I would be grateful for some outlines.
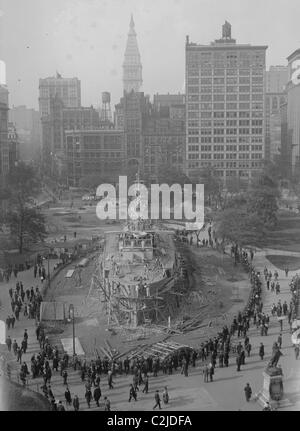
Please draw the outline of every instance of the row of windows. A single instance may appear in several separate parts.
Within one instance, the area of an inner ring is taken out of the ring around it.
[[[200,137],[189,137],[188,139],[188,143],[194,144],[199,142],[204,143],[212,143],[212,142],[216,143],[220,143],[225,142],[225,138],[223,137],[214,137],[213,139],[209,136],[204,136],[206,137],[201,137],[201,139],[198,138]],[[239,138],[235,137],[226,137],[226,143],[238,143],[236,142],[243,143],[249,143],[250,141],[250,137],[246,137],[240,136]],[[251,137],[251,142],[254,143],[261,143],[263,142],[263,138],[261,137]]]
[[[199,151],[203,152],[220,151],[228,151],[235,152],[237,151],[242,152],[244,151],[250,153],[250,147],[252,151],[262,151],[262,145],[251,145],[225,145],[227,146],[221,145],[189,145],[188,147],[188,151],[191,152],[199,152]]]
[[[258,120],[256,119],[251,121],[249,120],[219,120],[213,120],[215,121],[207,120],[201,120],[199,123],[199,127],[223,127],[226,125],[227,127],[240,125],[238,126],[251,126],[249,125],[256,126],[262,126],[263,124],[263,120]],[[198,123],[192,122],[194,123],[189,123],[189,127],[198,127]]]
[[[204,128],[200,130],[200,134],[203,135],[225,135],[223,134],[230,135],[236,135],[237,133],[246,135],[253,134],[262,134],[264,129],[260,128],[238,128],[240,129],[235,128],[231,128],[223,129],[224,128],[216,129],[204,129]],[[189,135],[198,135],[199,133],[199,129],[191,129],[187,131]]]
[[[199,77],[194,77],[188,76],[187,79],[188,85],[213,85],[211,84],[220,85],[225,84],[225,78],[203,78],[199,79]],[[250,76],[230,77],[227,76],[226,83],[231,85],[238,84],[250,84],[251,82]],[[253,76],[252,78],[252,82],[254,85],[259,84],[263,84],[263,76]]]
[[[221,168],[241,168],[245,169],[250,168],[260,168],[261,166],[261,162],[225,162],[204,162],[194,161],[189,163],[187,168],[192,169],[207,166],[213,166]],[[237,171],[224,171],[226,172],[226,176],[236,176]],[[244,176],[248,177],[247,172],[239,172],[239,176]],[[216,175],[221,176],[223,176],[223,171],[216,171]]]
[[[213,154],[208,154],[204,153],[200,154],[198,153],[196,154],[189,154],[188,156],[188,160],[206,159],[212,159],[219,160],[226,159],[233,160],[238,158],[239,159],[250,159],[250,155],[249,154],[245,154],[229,153],[225,154],[225,155],[221,153]],[[252,153],[251,155],[251,159],[257,160],[258,159],[262,159],[262,154],[260,153]]]

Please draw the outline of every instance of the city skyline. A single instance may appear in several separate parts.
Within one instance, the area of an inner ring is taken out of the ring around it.
[[[128,0],[96,1],[79,0],[47,1],[27,0],[23,3],[13,0],[0,2],[1,16],[0,44],[1,58],[6,62],[7,72],[7,83],[10,94],[10,106],[24,104],[37,110],[38,104],[38,79],[56,75],[56,70],[64,77],[78,77],[82,83],[82,102],[83,106],[100,105],[101,91],[111,91],[113,104],[117,103],[122,95],[122,68],[131,13],[133,14],[143,65],[143,91],[147,94],[184,92],[185,35],[189,35],[191,42],[206,44],[220,37],[221,24],[227,19],[232,25],[232,34],[238,43],[265,44],[269,46],[267,53],[267,70],[270,65],[287,64],[286,57],[298,47],[300,42],[295,38],[297,21],[295,12],[300,6],[293,0],[289,2],[293,7],[287,8],[281,0],[272,3],[268,0],[262,2],[245,0],[241,2],[230,0],[225,3],[215,0],[211,2],[191,0],[187,3],[180,0],[165,0],[158,5],[158,2]],[[265,28],[266,17],[272,20],[272,26]],[[280,32],[271,30],[275,28],[281,28]],[[13,32],[17,26],[19,32]]]

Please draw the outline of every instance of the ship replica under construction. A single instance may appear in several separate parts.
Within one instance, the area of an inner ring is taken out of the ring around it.
[[[122,231],[106,232],[103,253],[100,258],[100,266],[99,271],[101,279],[99,283],[108,318],[108,324],[124,325],[135,328],[141,325],[154,324],[166,322],[170,325],[170,320],[177,316],[180,306],[181,298],[184,297],[188,282],[183,259],[176,250],[173,231],[161,229],[158,225],[154,225],[150,220],[129,221]]]

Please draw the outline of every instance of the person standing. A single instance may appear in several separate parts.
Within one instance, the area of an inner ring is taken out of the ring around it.
[[[212,363],[210,363],[208,369],[209,367],[209,374],[210,380],[212,383],[213,379],[214,371],[214,367]]]
[[[167,386],[165,386],[162,396],[163,398],[164,404],[168,404],[169,400],[169,396],[167,388]]]
[[[252,394],[252,390],[249,384],[250,383],[247,383],[244,389],[246,400],[248,402],[250,401]]]
[[[264,346],[263,343],[260,343],[259,354],[259,355],[262,361],[264,358],[264,354],[265,354],[264,350]]]
[[[155,398],[155,404],[153,408],[153,410],[158,406],[160,410],[161,408],[161,402],[159,392],[160,391],[156,390],[154,398]]]
[[[79,411],[79,409],[80,405],[79,400],[77,395],[75,395],[73,401],[73,406],[75,411]]]
[[[137,394],[135,390],[133,385],[131,383],[130,387],[129,398],[128,402],[131,402],[132,397],[136,402],[137,400]]]
[[[111,411],[111,405],[110,401],[107,397],[106,395],[104,398],[104,411]]]
[[[67,385],[67,379],[68,375],[67,370],[63,370],[62,374],[63,380],[63,384],[66,385]]]
[[[91,398],[92,400],[92,394],[90,389],[87,389],[85,393],[86,403],[87,401],[88,408],[90,408]]]
[[[6,343],[9,353],[11,350],[12,345],[12,341],[9,335],[6,339]]]
[[[97,407],[101,406],[99,404],[99,401],[101,397],[101,390],[99,385],[95,387],[93,396],[97,406]]]
[[[71,394],[69,389],[67,385],[65,392],[65,396],[66,404],[70,406],[71,406],[72,402]]]
[[[282,345],[282,334],[280,333],[277,340],[277,343],[278,345],[280,349]]]
[[[149,386],[149,379],[147,373],[144,377],[144,387],[142,391],[144,393],[148,394]]]
[[[113,389],[113,374],[111,369],[109,370],[108,371],[108,383],[109,389]]]
[[[298,359],[299,355],[299,350],[300,352],[299,346],[297,343],[294,347],[296,361]]]

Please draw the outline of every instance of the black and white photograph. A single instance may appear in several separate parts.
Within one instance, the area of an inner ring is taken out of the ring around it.
[[[197,428],[197,412],[242,412],[253,415],[259,412],[300,412],[300,35],[299,31],[300,1],[291,0],[0,0],[0,412],[102,412],[96,422],[106,429]]]

